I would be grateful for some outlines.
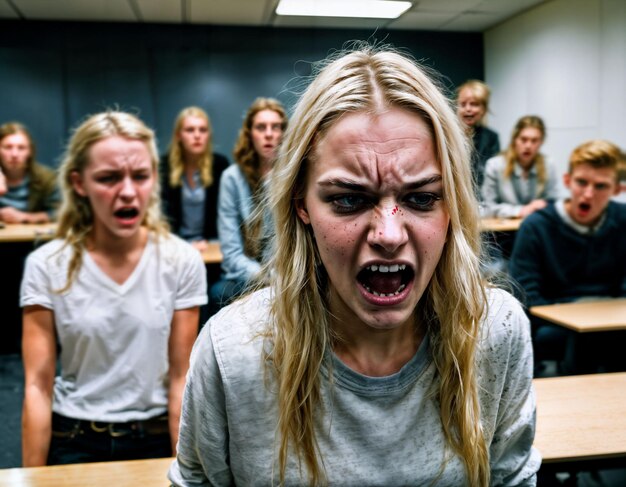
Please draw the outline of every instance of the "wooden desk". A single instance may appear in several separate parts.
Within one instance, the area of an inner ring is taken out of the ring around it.
[[[542,454],[544,464],[553,463],[621,458],[626,457],[626,373],[614,373],[537,379],[533,381],[537,398],[537,432],[534,444]],[[86,486],[95,487],[114,486],[119,487],[142,486],[167,487],[166,474],[172,458],[147,460],[67,465],[61,466],[0,470],[0,484],[15,487],[81,487]]]
[[[534,383],[537,399],[537,430],[534,445],[541,452],[544,463],[548,463],[626,458],[626,373],[614,373],[534,379]]]
[[[15,487],[111,487],[133,487],[137,486],[166,487],[170,485],[169,481],[166,476],[173,459],[169,458],[116,462],[108,462],[29,468],[17,468],[0,470],[0,485]]]
[[[208,248],[202,252],[201,252],[203,260],[204,260],[205,264],[219,264],[222,262],[223,256],[221,252],[219,242],[208,242]]]
[[[46,223],[44,224],[7,224],[2,228],[0,228],[0,242],[28,242],[38,240],[48,240],[54,237],[56,227],[56,223]]]
[[[521,225],[522,219],[516,218],[512,219],[496,218],[481,218],[481,231],[486,232],[504,232],[517,231]]]
[[[605,331],[626,330],[626,298],[614,299],[557,304],[538,306],[534,306],[529,309],[531,314],[580,333]]]

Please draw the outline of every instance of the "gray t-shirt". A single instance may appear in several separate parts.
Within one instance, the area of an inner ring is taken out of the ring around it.
[[[230,306],[213,318],[204,329],[195,345],[184,398],[177,458],[170,469],[169,477],[175,486],[226,485],[264,486],[278,483],[275,431],[277,422],[276,385],[262,363],[263,350],[270,346],[259,334],[267,324],[270,290],[262,290]],[[441,473],[445,443],[436,395],[438,375],[432,360],[428,340],[424,340],[415,356],[398,372],[388,377],[366,377],[351,370],[331,353],[333,383],[329,381],[328,367],[323,368],[321,382],[321,405],[315,427],[316,435],[329,485],[381,486],[428,485],[436,478],[439,486],[460,486],[465,484],[465,471],[460,458],[453,455]],[[534,486],[540,462],[539,454],[532,446],[535,428],[535,403],[532,388],[532,350],[527,319],[518,302],[503,290],[492,290],[477,361],[478,382],[483,427],[490,454],[493,485]],[[301,476],[295,458],[288,459],[285,485],[307,485],[306,471]]]

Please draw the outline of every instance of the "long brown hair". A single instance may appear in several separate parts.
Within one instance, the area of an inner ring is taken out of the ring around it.
[[[282,130],[284,131],[287,125],[287,114],[282,104],[277,99],[260,97],[255,99],[246,114],[233,151],[234,159],[244,175],[251,191],[253,211],[249,220],[243,223],[241,230],[245,255],[258,260],[262,251],[261,234],[264,216],[261,211],[257,211],[260,207],[260,202],[262,198],[261,183],[262,176],[260,158],[254,147],[252,140],[252,125],[256,114],[264,110],[270,110],[278,113],[282,120]]]

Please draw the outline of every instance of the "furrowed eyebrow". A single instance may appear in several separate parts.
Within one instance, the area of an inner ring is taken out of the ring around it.
[[[332,179],[328,180],[319,182],[319,186],[324,187],[336,187],[348,190],[362,192],[368,189],[363,185],[352,182],[350,180],[338,179]]]
[[[434,175],[429,177],[428,177],[409,184],[404,188],[407,190],[411,190],[418,189],[422,187],[430,184],[437,183],[442,181],[442,175]]]
[[[318,185],[322,187],[337,187],[339,188],[357,192],[365,192],[369,189],[365,186],[346,179],[330,179],[328,180],[319,182]],[[408,191],[418,189],[424,186],[442,181],[441,175],[434,175],[416,181],[409,184],[404,187],[403,190]]]

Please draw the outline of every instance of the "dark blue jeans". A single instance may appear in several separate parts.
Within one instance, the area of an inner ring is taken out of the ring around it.
[[[167,415],[160,416],[146,421],[138,421],[127,423],[107,423],[95,422],[70,418],[53,413],[52,422],[52,437],[47,461],[48,465],[155,458],[172,456],[170,437],[168,427]]]

